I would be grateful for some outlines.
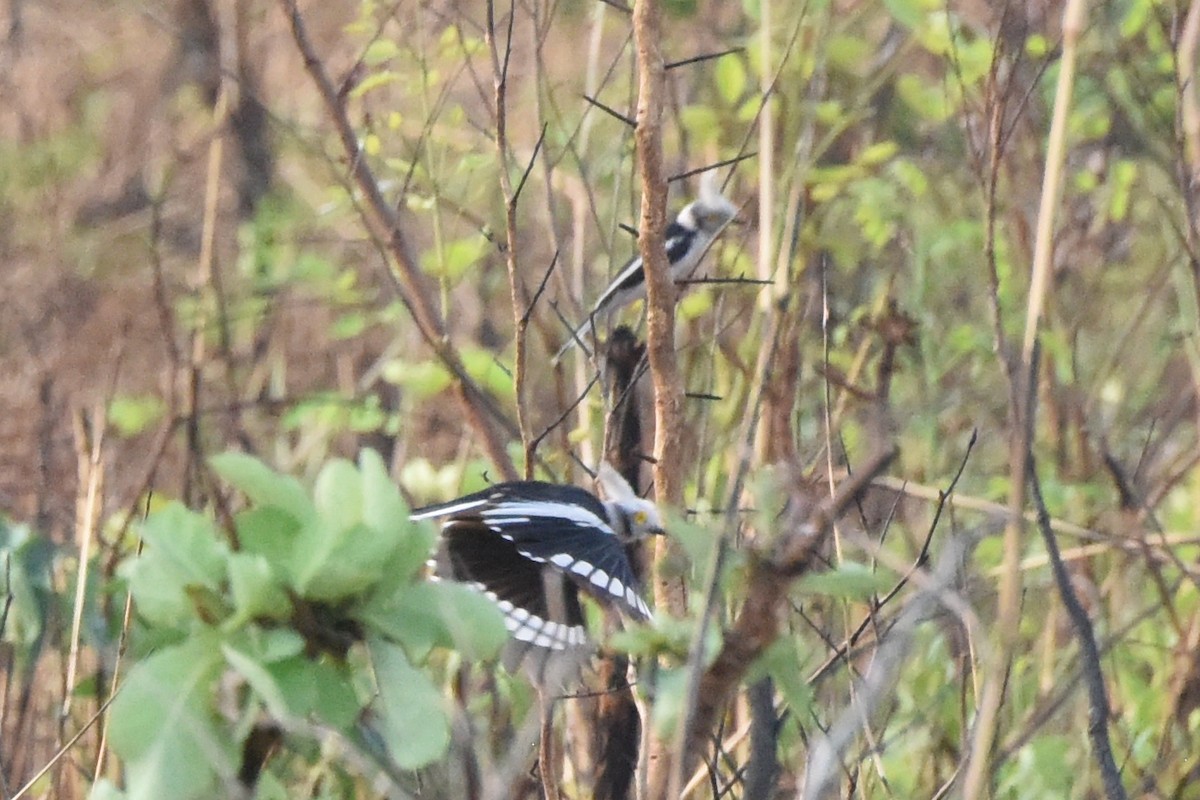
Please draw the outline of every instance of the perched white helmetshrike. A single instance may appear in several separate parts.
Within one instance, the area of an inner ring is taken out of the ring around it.
[[[670,276],[676,282],[691,278],[702,257],[717,236],[736,216],[736,208],[721,193],[715,182],[715,172],[708,172],[701,178],[699,197],[684,207],[664,231],[665,244]],[[555,363],[575,345],[583,342],[593,329],[597,318],[604,317],[616,310],[646,296],[646,288],[643,261],[639,253],[628,262],[599,297],[583,323],[575,329],[554,358]]]
[[[582,488],[539,481],[506,482],[457,499],[414,511],[412,519],[443,519],[436,574],[442,578],[463,582],[488,596],[502,611],[510,637],[523,648],[544,651],[586,650],[588,644],[580,592],[634,620],[649,620],[651,612],[639,592],[638,581],[624,545],[664,531],[655,504],[636,495],[620,475],[605,462],[597,476],[606,497],[603,501]],[[556,584],[547,580],[548,575],[559,578]]]

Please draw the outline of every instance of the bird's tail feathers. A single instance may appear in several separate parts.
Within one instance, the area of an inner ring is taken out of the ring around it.
[[[552,365],[557,365],[566,354],[568,352],[578,344],[586,354],[591,355],[588,349],[587,340],[591,336],[594,326],[594,317],[590,315],[581,325],[571,332],[571,335],[552,359]]]
[[[714,169],[703,173],[700,178],[699,191],[699,199],[708,201],[720,199],[725,199],[719,184],[718,171]]]

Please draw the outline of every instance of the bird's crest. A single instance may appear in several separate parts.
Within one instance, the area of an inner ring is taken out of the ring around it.
[[[703,201],[707,204],[716,204],[723,201],[728,202],[721,191],[716,170],[709,170],[701,175],[699,187],[699,199]]]
[[[736,217],[737,209],[722,193],[716,170],[710,170],[701,175],[698,198],[692,205],[694,217],[701,228],[714,237],[722,228]]]
[[[597,484],[602,491],[605,498],[613,502],[626,502],[639,499],[623,476],[608,462],[604,461],[599,466],[596,477]]]

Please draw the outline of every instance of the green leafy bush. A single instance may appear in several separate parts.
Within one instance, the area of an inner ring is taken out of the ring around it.
[[[490,601],[460,585],[427,581],[422,571],[435,539],[429,525],[410,522],[407,507],[377,453],[364,451],[357,466],[337,459],[321,470],[311,494],[292,478],[278,474],[251,457],[230,452],[212,459],[213,470],[250,501],[223,525],[176,502],[151,515],[141,528],[145,550],[122,565],[142,626],[134,647],[155,643],[132,668],[112,706],[110,732],[113,747],[128,768],[126,798],[201,798],[237,779],[241,744],[256,721],[267,718],[295,737],[319,729],[381,741],[391,767],[417,769],[443,756],[450,740],[447,701],[425,666],[435,648],[456,648],[473,660],[493,658],[505,640],[504,622]],[[120,796],[105,783],[106,796]]]

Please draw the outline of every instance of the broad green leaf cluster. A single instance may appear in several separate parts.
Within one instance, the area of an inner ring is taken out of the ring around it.
[[[143,653],[122,684],[111,708],[110,741],[127,768],[126,798],[206,798],[234,783],[241,764],[240,743],[255,723],[267,720],[301,740],[328,729],[352,741],[380,741],[391,764],[404,771],[420,768],[442,757],[451,738],[447,702],[429,669],[435,649],[454,648],[473,661],[493,658],[506,638],[503,621],[491,602],[462,586],[428,581],[421,572],[434,544],[430,526],[409,521],[409,511],[378,454],[365,449],[357,464],[334,459],[321,470],[312,491],[246,455],[229,453],[212,458],[213,470],[248,501],[224,523],[175,502],[150,515],[139,530],[145,548],[122,565],[140,623],[134,646]]]

